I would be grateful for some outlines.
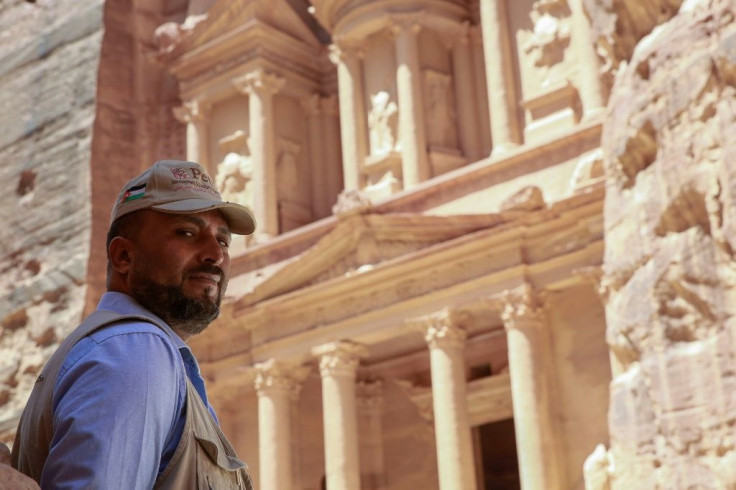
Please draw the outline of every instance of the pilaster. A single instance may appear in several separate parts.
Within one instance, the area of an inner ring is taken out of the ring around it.
[[[381,421],[384,403],[383,392],[383,382],[379,379],[369,381],[359,381],[356,385],[359,422],[361,439],[360,449],[361,469],[361,490],[382,490],[386,488],[386,481],[383,444],[383,429]]]

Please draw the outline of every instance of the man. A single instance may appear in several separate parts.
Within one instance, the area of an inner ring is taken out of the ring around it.
[[[20,422],[12,453],[12,465],[36,480],[43,488],[126,489],[253,488],[244,466],[220,430],[195,359],[185,341],[204,330],[219,314],[219,306],[228,282],[230,262],[228,248],[232,234],[251,234],[256,226],[251,212],[239,204],[223,202],[206,171],[194,162],[160,161],[124,186],[113,208],[107,243],[108,265],[107,290],[95,311],[65,340],[41,372]]]

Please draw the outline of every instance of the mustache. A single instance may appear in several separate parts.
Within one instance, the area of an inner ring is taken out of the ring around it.
[[[225,274],[223,270],[219,267],[215,265],[211,264],[205,264],[194,268],[188,271],[188,275],[191,275],[201,273],[214,275],[218,275],[221,280],[225,278]]]

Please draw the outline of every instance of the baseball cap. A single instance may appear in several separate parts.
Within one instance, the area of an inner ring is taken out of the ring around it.
[[[113,207],[111,218],[111,223],[123,216],[138,210],[146,209],[175,214],[189,214],[218,209],[222,212],[232,233],[246,235],[253,233],[256,225],[254,217],[249,209],[237,203],[223,201],[212,180],[200,164],[192,162],[172,160],[162,160],[156,162],[147,170],[124,185]]]

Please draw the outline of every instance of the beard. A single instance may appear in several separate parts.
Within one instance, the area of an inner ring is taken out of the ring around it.
[[[189,336],[199,334],[213,321],[219,316],[222,297],[227,283],[227,278],[220,267],[212,265],[198,267],[189,274],[201,272],[212,274],[219,274],[221,279],[216,295],[212,295],[212,288],[206,288],[200,297],[189,296],[184,292],[183,285],[170,285],[159,282],[152,278],[147,272],[151,268],[143,267],[137,268],[135,284],[131,287],[131,294],[136,301],[163,320],[173,329]]]

